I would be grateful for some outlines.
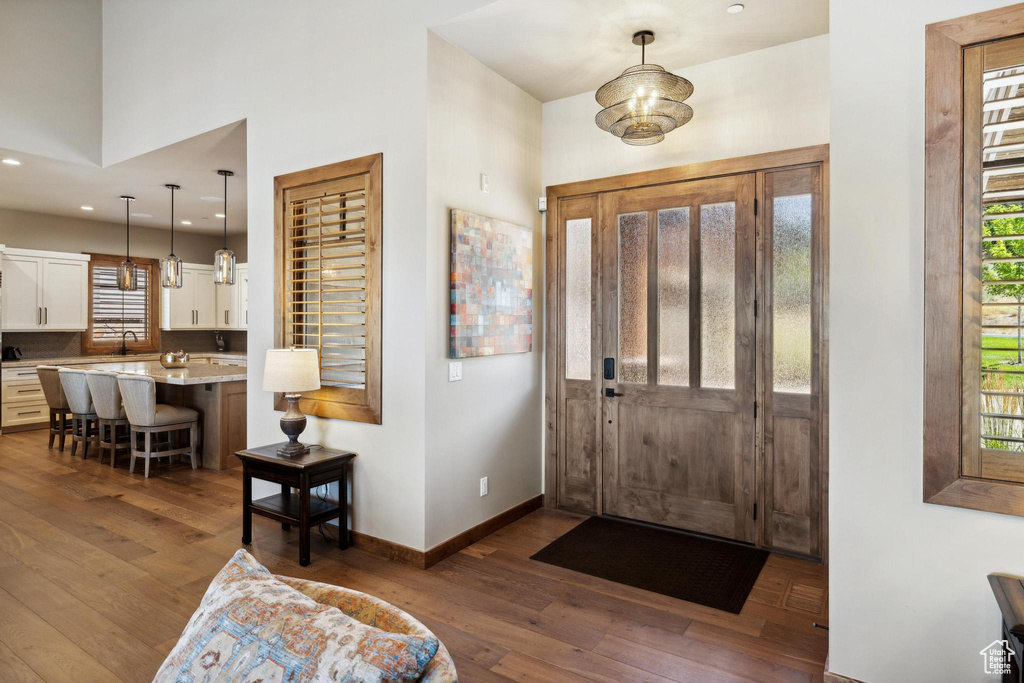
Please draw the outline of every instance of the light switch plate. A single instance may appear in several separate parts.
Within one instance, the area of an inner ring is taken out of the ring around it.
[[[538,208],[539,212],[546,212],[547,208],[547,197],[539,197],[538,202]]]
[[[448,381],[451,382],[461,381],[462,377],[462,361],[450,361],[449,366]]]
[[[480,176],[480,188],[483,193],[489,193],[489,179],[487,174],[481,173]]]
[[[482,497],[488,494],[488,477],[484,477],[480,479],[480,496]]]

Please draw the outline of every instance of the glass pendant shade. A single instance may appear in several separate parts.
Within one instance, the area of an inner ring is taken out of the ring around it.
[[[603,130],[608,131],[628,144],[639,146],[655,144],[662,141],[666,134],[690,121],[693,115],[692,107],[683,103],[693,92],[693,84],[686,79],[666,71],[662,66],[643,63],[627,69],[617,78],[603,85],[596,93],[596,100],[603,108],[595,117],[596,124]],[[634,37],[634,43],[643,47],[653,41],[653,34],[649,32],[638,32]]]
[[[118,289],[124,291],[132,291],[137,289],[137,267],[130,257],[130,208],[131,202],[135,201],[135,198],[130,196],[120,196],[125,203],[126,209],[126,253],[125,260],[121,262],[118,268],[117,281]]]
[[[123,291],[133,291],[137,289],[137,265],[129,258],[119,264],[118,271],[118,288]]]
[[[218,174],[224,178],[224,192],[223,231],[224,244],[223,248],[215,252],[214,263],[214,284],[235,285],[236,258],[234,252],[227,247],[227,178],[233,175],[233,171],[219,170]]]
[[[215,254],[214,263],[214,280],[215,284],[233,285],[235,282],[236,260],[234,252],[226,248],[218,250]]]
[[[161,260],[161,286],[164,288],[181,288],[183,284],[182,275],[182,260],[173,253]]]
[[[170,245],[170,254],[161,260],[160,265],[161,278],[161,288],[180,288],[183,286],[182,271],[182,262],[174,253],[174,192],[181,187],[175,184],[168,184],[164,186],[171,190],[170,229],[171,234]]]

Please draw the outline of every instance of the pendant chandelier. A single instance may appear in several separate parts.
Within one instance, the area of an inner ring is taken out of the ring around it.
[[[232,171],[224,170],[219,170],[218,174],[224,177],[224,208],[223,215],[224,226],[223,230],[224,246],[215,253],[214,266],[214,282],[218,284],[233,285],[235,281],[236,258],[234,253],[227,248],[227,234],[226,230],[227,220],[227,178],[234,175]]]
[[[161,261],[161,286],[164,288],[180,288],[183,286],[182,273],[182,263],[179,257],[174,254],[174,191],[180,189],[180,186],[173,184],[168,184],[164,186],[171,190],[171,201],[170,224],[171,233],[170,244],[170,254]]]
[[[120,196],[125,203],[126,209],[126,253],[125,260],[119,264],[117,277],[118,289],[125,291],[134,291],[137,287],[137,267],[130,257],[130,204],[136,200],[131,196]]]
[[[683,103],[693,92],[693,84],[686,79],[668,72],[661,66],[645,63],[645,47],[654,41],[654,33],[650,31],[639,31],[633,35],[633,43],[641,47],[641,64],[627,69],[617,78],[603,85],[596,93],[596,100],[603,108],[597,115],[595,121],[600,128],[613,134],[627,144],[640,146],[655,144],[662,141],[667,133],[687,123],[694,116],[691,107]]]

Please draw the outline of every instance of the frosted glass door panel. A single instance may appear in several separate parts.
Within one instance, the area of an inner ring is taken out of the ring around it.
[[[618,379],[624,383],[646,383],[648,376],[647,341],[648,221],[647,212],[621,214],[618,218],[619,234],[619,297],[619,368]]]
[[[810,394],[811,388],[811,252],[812,194],[802,194],[793,196],[775,198],[773,202],[772,253],[773,266],[772,281],[773,305],[773,391]]]
[[[735,227],[736,223],[735,202],[701,205],[700,222],[701,256],[701,387],[735,389]]]
[[[680,208],[660,210],[658,214],[658,363],[658,383],[663,385],[689,386],[689,304],[690,212],[688,207]]]
[[[592,296],[592,222],[590,217],[566,221],[565,316],[565,379],[591,380]]]

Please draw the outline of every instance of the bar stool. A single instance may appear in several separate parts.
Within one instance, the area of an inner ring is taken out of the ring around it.
[[[198,412],[189,408],[156,403],[155,381],[151,377],[132,375],[118,375],[117,380],[130,426],[131,455],[130,472],[134,472],[136,457],[145,457],[145,478],[149,477],[150,457],[168,457],[179,454],[190,453],[192,469],[197,469],[197,458]],[[169,439],[165,450],[153,450],[153,434],[181,432],[185,430],[189,431],[189,446],[185,448],[173,448]],[[144,450],[137,449],[139,435],[144,435]]]
[[[87,374],[91,371],[60,368],[58,372],[60,381],[72,413],[72,446],[71,455],[75,455],[77,444],[81,441],[83,449],[82,457],[86,460],[90,441],[98,443],[99,439],[97,416],[87,382]]]
[[[55,366],[41,365],[36,367],[36,372],[49,408],[49,438],[48,449],[53,447],[55,436],[59,435],[59,451],[64,451],[66,435],[71,432],[70,408],[59,378],[58,372],[59,368]]]
[[[131,446],[130,424],[123,406],[116,373],[104,371],[90,371],[87,376],[88,385],[98,419],[99,445],[99,463],[102,464],[104,448],[110,450],[110,467],[114,468],[117,453],[120,449],[130,452]]]

